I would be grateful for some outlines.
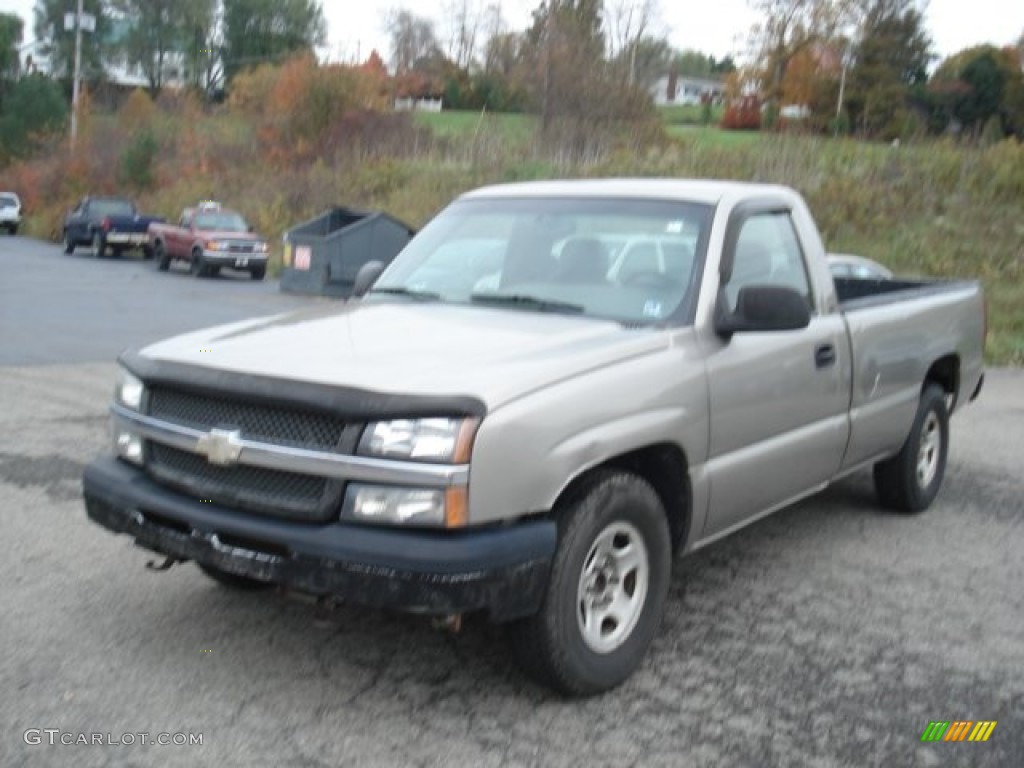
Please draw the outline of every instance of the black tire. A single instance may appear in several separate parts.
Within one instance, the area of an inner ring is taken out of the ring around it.
[[[106,251],[106,243],[103,236],[99,230],[94,230],[92,237],[92,246],[94,254],[97,258],[103,258]]]
[[[899,453],[890,459],[877,463],[874,468],[874,483],[878,498],[884,506],[905,513],[918,513],[928,508],[938,493],[943,480],[949,446],[949,431],[946,393],[937,385],[928,383],[922,391],[917,412],[907,439]]]
[[[157,241],[153,248],[153,253],[156,260],[157,267],[159,271],[168,271],[171,263],[171,260],[162,241]]]
[[[273,588],[274,584],[231,573],[203,563],[196,563],[201,571],[210,578],[221,585],[235,590],[246,591],[265,591]]]
[[[111,247],[110,249],[111,255],[115,258],[121,258],[123,255],[124,249],[119,247]]]
[[[64,253],[68,255],[72,254],[75,248],[75,243],[71,239],[67,230],[65,229],[63,233]]]
[[[145,245],[141,247],[142,255],[144,260],[150,260],[154,258],[154,250],[150,245]]]
[[[9,234],[13,236],[17,235],[18,231],[19,225],[15,224],[9,227]]]
[[[208,274],[208,268],[203,257],[201,252],[193,251],[191,255],[190,268],[190,273],[197,277],[206,277]]]
[[[253,268],[250,272],[250,278],[255,281],[260,281],[265,278],[266,266]]]
[[[513,651],[522,667],[537,680],[567,695],[592,695],[611,689],[626,680],[640,665],[660,625],[671,569],[670,533],[664,508],[656,492],[645,480],[626,472],[601,471],[593,474],[559,510],[559,541],[542,606],[537,614],[509,625]],[[626,599],[625,622],[612,621],[608,637],[603,636],[612,610],[600,615],[620,592]],[[609,556],[617,546],[620,552],[646,556],[646,579],[641,566],[623,566],[617,555]],[[591,630],[584,630],[584,616],[599,618]],[[607,644],[602,648],[595,648],[594,642]],[[602,540],[610,549],[601,551]],[[588,585],[583,581],[589,569]]]

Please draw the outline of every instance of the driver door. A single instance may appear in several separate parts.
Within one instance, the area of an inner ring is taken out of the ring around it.
[[[732,266],[722,295],[734,310],[738,292],[744,285],[761,284],[785,286],[804,296],[812,313],[809,326],[798,330],[736,332],[727,341],[714,336],[707,357],[711,419],[708,470],[710,481],[710,506],[704,536],[719,535],[828,481],[839,468],[848,435],[848,387],[844,372],[850,369],[845,324],[840,314],[822,314],[816,309],[804,257],[789,210],[775,207],[737,211],[726,246]]]

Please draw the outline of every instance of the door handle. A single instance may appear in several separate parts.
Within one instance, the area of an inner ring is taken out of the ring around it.
[[[815,350],[815,362],[817,368],[824,368],[835,364],[836,360],[836,352],[835,348],[832,344],[828,343],[817,346]]]

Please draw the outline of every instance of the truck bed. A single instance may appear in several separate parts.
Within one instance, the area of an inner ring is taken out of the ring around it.
[[[969,289],[977,285],[975,281],[958,281],[898,278],[888,279],[869,279],[838,277],[834,280],[841,309],[845,312],[927,296]]]

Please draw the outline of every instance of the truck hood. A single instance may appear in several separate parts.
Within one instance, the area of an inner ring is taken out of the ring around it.
[[[667,333],[651,329],[628,329],[612,321],[508,309],[398,301],[354,302],[241,322],[180,336],[143,349],[140,354],[151,359],[239,373],[347,387],[392,394],[475,397],[490,410],[537,390],[583,373],[656,352],[669,346]]]

